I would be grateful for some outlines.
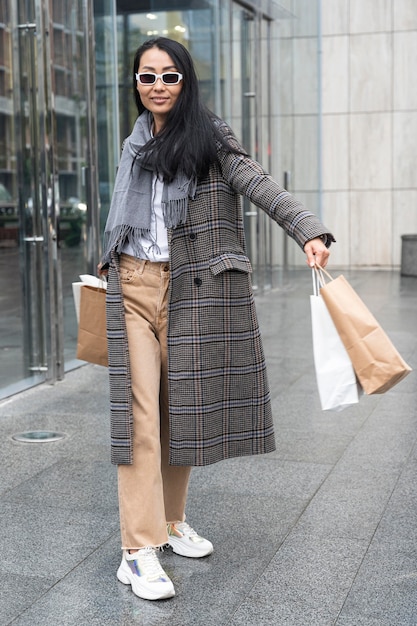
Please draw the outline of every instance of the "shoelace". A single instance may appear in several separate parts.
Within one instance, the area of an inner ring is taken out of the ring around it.
[[[186,522],[182,522],[175,525],[175,527],[179,530],[185,535],[191,538],[196,538],[200,539],[200,538],[197,532]]]
[[[139,561],[141,568],[149,581],[156,581],[162,578],[166,581],[167,577],[165,572],[160,564],[154,548],[150,547],[147,547],[140,550],[137,559]]]

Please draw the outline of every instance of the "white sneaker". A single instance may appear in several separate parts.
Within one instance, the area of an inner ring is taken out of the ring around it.
[[[213,546],[211,542],[198,535],[196,531],[191,528],[186,522],[179,522],[181,523],[167,524],[168,538],[168,542],[174,552],[182,556],[194,558],[198,558],[206,556],[213,552]]]
[[[133,592],[140,598],[151,600],[165,599],[175,595],[174,585],[161,566],[158,559],[155,548],[151,547],[145,547],[131,554],[126,549],[123,553],[122,562],[118,569],[117,574],[118,580],[124,584],[130,584]]]

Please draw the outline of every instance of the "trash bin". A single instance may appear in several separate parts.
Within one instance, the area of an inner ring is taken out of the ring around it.
[[[400,236],[402,240],[401,255],[401,275],[408,276],[417,276],[417,234],[408,234]]]

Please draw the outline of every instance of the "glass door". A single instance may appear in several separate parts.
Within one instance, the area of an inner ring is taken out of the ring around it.
[[[50,48],[51,90],[54,100],[55,164],[56,162],[59,202],[59,213],[57,217],[57,243],[60,268],[60,290],[63,321],[63,344],[62,351],[66,369],[75,364],[77,335],[77,328],[72,292],[72,282],[79,280],[79,275],[87,273],[96,275],[100,246],[99,199],[96,160],[97,156],[96,137],[96,106],[93,7],[92,0],[50,0],[50,23],[51,43]]]
[[[2,148],[0,152],[0,281],[2,305],[0,332],[0,396],[16,389],[47,380],[51,382],[62,378],[65,364],[76,356],[76,325],[71,293],[71,282],[77,279],[78,274],[93,270],[98,252],[97,189],[93,160],[94,150],[93,89],[89,65],[92,23],[88,0],[3,0],[0,7],[0,123]]]

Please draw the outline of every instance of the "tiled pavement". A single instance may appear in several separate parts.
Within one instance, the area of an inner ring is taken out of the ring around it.
[[[62,383],[37,387],[0,402],[0,624],[22,626],[242,626],[292,625],[307,626],[417,626],[417,379],[415,372],[384,396],[364,396],[358,405],[339,413],[322,412],[319,407],[312,356],[309,304],[310,273],[300,270],[289,274],[288,287],[256,297],[268,364],[277,438],[277,452],[263,457],[237,459],[192,471],[188,508],[189,523],[213,541],[216,552],[204,560],[185,559],[166,550],[160,560],[174,581],[177,594],[173,599],[157,602],[142,601],[115,579],[120,556],[115,468],[109,462],[108,386],[106,369],[89,365],[70,372]],[[396,271],[344,272],[412,367],[417,368],[417,278],[403,278]],[[25,430],[53,430],[65,432],[66,438],[52,443],[16,443],[11,435]]]

